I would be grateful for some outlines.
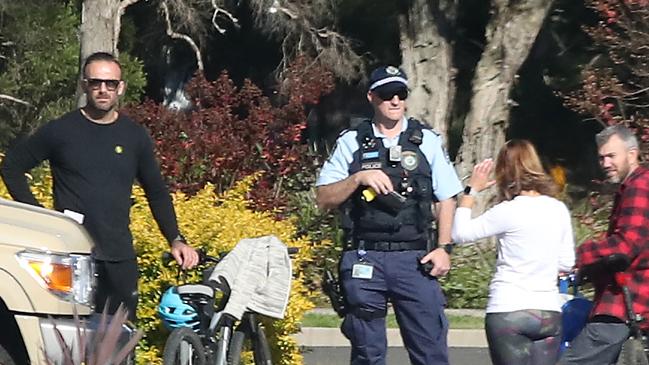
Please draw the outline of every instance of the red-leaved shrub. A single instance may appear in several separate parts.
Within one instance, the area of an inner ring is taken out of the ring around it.
[[[297,58],[285,75],[281,87],[273,101],[248,79],[238,88],[225,71],[213,82],[198,74],[187,86],[186,91],[192,103],[191,111],[172,111],[152,101],[126,108],[125,112],[148,128],[156,144],[156,149],[163,173],[168,180],[171,189],[192,194],[209,182],[214,184],[219,191],[224,191],[242,177],[258,172],[262,174],[251,194],[256,208],[261,210],[280,209],[286,207],[286,193],[296,189],[305,188],[302,176],[313,176],[315,168],[312,157],[302,135],[307,123],[305,105],[318,103],[320,97],[333,89],[333,77],[331,73],[315,65],[305,58]]]

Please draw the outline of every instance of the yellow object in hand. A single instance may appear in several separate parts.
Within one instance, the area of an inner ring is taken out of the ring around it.
[[[370,202],[376,198],[377,194],[375,190],[373,188],[369,187],[370,188],[365,189],[362,191],[362,195],[365,201]]]

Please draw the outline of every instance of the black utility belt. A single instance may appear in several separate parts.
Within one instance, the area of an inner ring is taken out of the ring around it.
[[[360,248],[369,251],[402,251],[423,250],[427,250],[427,243],[424,241],[368,241],[360,240],[355,242],[345,250],[356,250]]]

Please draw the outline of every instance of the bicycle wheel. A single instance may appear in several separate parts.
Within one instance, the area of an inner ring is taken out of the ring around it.
[[[241,355],[243,351],[252,350],[254,362],[255,365],[272,365],[272,359],[269,344],[262,326],[256,322],[254,331],[251,331],[248,326],[237,328],[232,337],[228,351],[227,360],[228,365],[239,365],[241,360]]]
[[[241,354],[244,348],[244,342],[248,336],[246,331],[241,330],[237,329],[233,334],[228,348],[227,355],[227,365],[239,365],[241,358]]]
[[[174,329],[166,341],[163,356],[163,365],[204,365],[206,364],[204,347],[199,336],[189,328],[178,328]]]
[[[619,356],[616,365],[649,365],[649,362],[645,353],[643,344],[640,339],[630,338],[625,341],[623,345]]]
[[[253,340],[253,354],[256,365],[272,365],[272,359],[269,345],[268,341],[266,337],[264,328],[258,323],[257,324],[256,336],[253,335],[254,339]]]

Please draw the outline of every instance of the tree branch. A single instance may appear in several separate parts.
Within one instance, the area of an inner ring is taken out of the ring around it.
[[[307,55],[336,74],[336,76],[349,81],[357,78],[363,67],[363,60],[354,50],[349,41],[344,36],[332,29],[335,25],[335,21],[332,16],[333,7],[332,2],[323,1],[305,2],[294,2],[283,0],[274,0],[269,7],[269,1],[250,1],[257,26],[264,31],[278,38],[282,45],[282,59],[275,72],[279,78],[292,58],[300,54]]]
[[[174,31],[172,28],[171,21],[167,2],[166,0],[161,2],[161,6],[164,12],[166,24],[167,29],[166,30],[167,35],[174,39],[181,39],[187,42],[194,51],[197,61],[197,67],[199,71],[203,72],[204,68],[202,57],[201,53],[199,48],[192,38],[185,34],[182,34]]]
[[[219,33],[223,34],[227,31],[225,29],[220,27],[216,21],[218,14],[222,14],[229,18],[232,23],[237,24],[238,24],[238,19],[235,17],[228,11],[220,7],[216,2],[216,0],[212,0],[211,2],[214,10],[212,17],[212,23]]]
[[[30,103],[21,99],[4,94],[0,94],[0,99],[8,100],[13,102],[21,104],[32,107],[33,105]]]

